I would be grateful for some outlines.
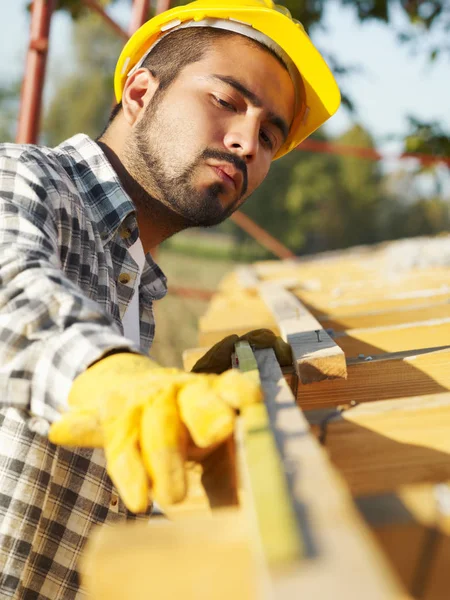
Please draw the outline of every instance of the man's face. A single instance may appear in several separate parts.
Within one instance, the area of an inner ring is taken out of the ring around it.
[[[135,125],[130,142],[130,159],[127,165],[132,175],[142,187],[193,225],[211,226],[222,221],[238,208],[266,177],[272,160],[282,144],[293,118],[294,106],[294,90],[289,74],[273,56],[242,38],[235,36],[229,40],[218,40],[201,60],[184,68],[173,83],[162,93],[156,93]]]

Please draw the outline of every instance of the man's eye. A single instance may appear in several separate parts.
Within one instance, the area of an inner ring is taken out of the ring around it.
[[[265,131],[261,129],[260,132],[260,136],[262,141],[264,145],[271,149],[273,148],[273,142],[271,138]]]
[[[233,104],[230,103],[217,96],[213,96],[213,98],[216,104],[223,108],[227,109],[228,110],[234,111],[236,110]]]

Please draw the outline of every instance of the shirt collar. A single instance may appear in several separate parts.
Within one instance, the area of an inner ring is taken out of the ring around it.
[[[96,223],[102,238],[105,242],[109,241],[116,233],[120,225],[129,214],[135,212],[135,207],[131,199],[123,187],[118,176],[99,145],[85,134],[78,134],[59,144],[58,149],[69,155],[74,162],[70,165],[77,175],[73,180],[83,198],[89,200],[89,205],[93,219]]]
[[[102,239],[105,243],[111,240],[122,226],[125,232],[129,227],[130,235],[126,240],[128,234],[121,235],[126,246],[130,246],[137,238],[139,234],[137,224],[134,204],[122,185],[116,173],[99,145],[84,134],[78,134],[59,144],[58,149],[71,157],[69,168],[75,171],[74,183],[84,201],[88,200],[92,218],[96,223]],[[167,292],[167,279],[150,254],[146,254],[147,265],[144,269],[143,282],[151,300],[161,299]]]

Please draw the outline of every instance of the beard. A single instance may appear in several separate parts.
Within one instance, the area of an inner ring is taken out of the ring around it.
[[[141,121],[137,124],[132,138],[129,140],[126,165],[128,171],[141,190],[138,200],[139,208],[144,211],[150,208],[150,198],[158,200],[185,220],[186,226],[213,226],[219,224],[232,214],[239,206],[248,186],[247,168],[245,162],[236,155],[210,148],[205,149],[186,165],[179,157],[175,160],[170,160],[167,141],[167,128],[163,122],[158,110],[162,94],[157,92],[149,105]],[[226,193],[226,185],[220,182],[215,182],[199,190],[192,184],[196,173],[208,159],[228,162],[241,171],[243,178],[241,189],[236,191],[236,197],[224,207],[219,197]],[[178,139],[173,135],[172,148],[176,148]]]

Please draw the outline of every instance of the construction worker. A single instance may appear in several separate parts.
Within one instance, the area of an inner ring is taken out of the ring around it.
[[[152,496],[163,504],[182,500],[186,491],[184,463],[190,447],[215,448],[232,433],[235,407],[261,400],[260,389],[232,370],[219,375],[194,374],[159,367],[147,357],[154,333],[152,303],[166,295],[166,279],[148,251],[183,228],[218,224],[237,209],[264,179],[273,160],[289,152],[336,111],[340,96],[332,74],[298,22],[270,0],[200,0],[186,6],[174,8],[148,21],[129,39],[118,60],[114,83],[118,103],[103,134],[95,142],[81,133],[53,148],[6,144],[0,149],[0,378],[1,598],[67,600],[82,596],[75,566],[92,525],[150,516]]]

